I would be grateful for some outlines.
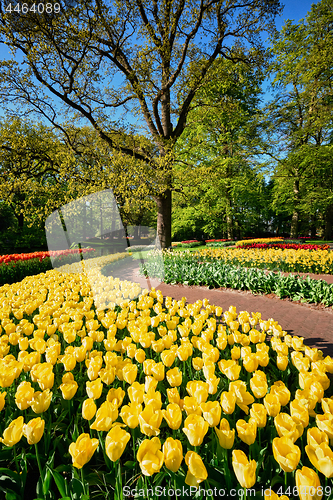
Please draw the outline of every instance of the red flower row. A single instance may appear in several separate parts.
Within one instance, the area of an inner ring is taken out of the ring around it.
[[[242,248],[249,249],[253,248],[266,249],[270,248],[281,249],[292,249],[297,250],[301,249],[306,250],[329,250],[329,245],[327,244],[320,245],[312,244],[296,244],[276,243],[254,243],[250,244],[244,244],[239,247]]]
[[[0,264],[8,264],[13,261],[15,262],[23,260],[24,261],[38,258],[41,262],[45,258],[49,257],[53,257],[61,255],[66,256],[71,254],[82,253],[95,252],[94,248],[86,248],[82,249],[71,249],[55,251],[49,251],[28,253],[4,255],[0,256]]]

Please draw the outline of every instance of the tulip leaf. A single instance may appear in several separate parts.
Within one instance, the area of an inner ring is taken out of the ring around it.
[[[136,464],[136,462],[134,461],[128,461],[124,463],[124,467],[131,469],[135,468]]]
[[[61,474],[55,470],[50,469],[48,465],[48,472],[50,472],[55,482],[60,494],[61,494],[63,499],[64,498],[66,497],[66,492],[65,481]]]
[[[73,500],[81,500],[81,499],[83,495],[83,487],[82,482],[75,478],[73,478],[70,483],[71,490],[73,491],[73,495],[72,496]]]
[[[271,487],[273,487],[277,484],[280,484],[278,483],[284,484],[284,482],[283,478],[279,475],[275,475],[273,479],[271,481]]]
[[[21,496],[16,493],[12,490],[7,489],[6,492],[6,500],[21,500]]]

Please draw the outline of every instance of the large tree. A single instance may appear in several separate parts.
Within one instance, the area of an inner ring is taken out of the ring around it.
[[[275,58],[272,67],[275,77],[273,83],[276,94],[268,109],[269,125],[267,130],[272,143],[276,147],[266,150],[275,163],[275,181],[276,205],[287,202],[281,210],[288,208],[291,216],[291,237],[297,237],[301,218],[312,218],[318,210],[318,203],[313,202],[317,197],[314,192],[311,198],[308,194],[309,186],[314,186],[315,191],[321,186],[327,193],[331,193],[331,163],[326,160],[327,155],[320,151],[332,143],[333,118],[332,107],[333,33],[332,29],[333,17],[331,0],[323,0],[314,5],[306,17],[297,24],[287,21],[280,33],[275,36],[271,51]],[[327,238],[332,237],[333,198],[329,195],[323,199],[320,209],[325,223],[325,234]]]
[[[7,1],[0,0],[0,37],[18,57],[23,57],[23,66],[14,59],[1,64],[1,93],[3,100],[27,105],[45,116],[56,126],[62,128],[62,118],[57,106],[63,104],[62,111],[68,115],[69,110],[92,125],[103,140],[123,154],[144,162],[150,167],[151,176],[156,178],[154,192],[158,212],[157,227],[162,247],[171,246],[171,195],[173,187],[173,175],[174,147],[184,130],[194,96],[204,81],[215,59],[220,56],[235,62],[245,53],[250,57],[261,57],[263,47],[260,38],[261,31],[272,31],[274,16],[280,11],[279,0],[114,0],[79,0],[75,6],[67,0],[58,2],[61,6],[60,13],[6,12]],[[134,145],[124,145],[117,139],[121,123],[128,124],[128,113],[131,123],[136,115],[139,119],[139,126],[144,126],[157,151]]]

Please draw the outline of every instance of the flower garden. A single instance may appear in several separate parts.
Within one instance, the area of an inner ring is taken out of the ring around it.
[[[129,257],[126,252],[118,255],[89,259],[86,263],[96,264],[88,279],[81,262],[65,265],[60,270],[48,270],[0,287],[0,473],[0,491],[5,499],[32,499],[171,498],[177,490],[179,499],[190,493],[197,498],[228,498],[228,492],[235,491],[234,498],[290,499],[333,499],[333,393],[329,378],[333,371],[333,359],[317,349],[304,346],[302,337],[288,335],[274,319],[263,321],[260,312],[237,311],[232,305],[226,311],[204,299],[191,304],[165,296],[158,290],[141,290],[138,284],[102,275],[101,269],[110,262]],[[305,284],[314,295],[305,299],[332,304],[333,288],[322,281],[279,275],[267,271],[271,265],[297,272],[301,269],[332,274],[332,257],[328,250],[263,249],[252,248],[214,249],[204,248],[196,252],[164,252],[165,281],[193,283],[195,268],[200,284],[209,276],[211,286],[218,286],[220,278],[243,281],[250,290],[259,290],[264,276],[288,289],[292,279]],[[144,271],[154,276],[154,255],[153,251]],[[97,304],[93,291],[97,284],[101,290]],[[313,292],[313,282],[322,286]]]

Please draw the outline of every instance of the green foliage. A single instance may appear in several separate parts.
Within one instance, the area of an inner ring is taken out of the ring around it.
[[[10,284],[18,282],[22,280],[27,276],[37,275],[53,268],[51,260],[48,256],[42,260],[38,259],[32,259],[24,261],[20,260],[16,262],[11,262],[7,264],[0,264],[0,286],[7,284]]]
[[[322,303],[327,306],[333,306],[333,285],[321,280],[316,280],[309,277],[305,279],[296,275],[285,276],[280,273],[268,272],[266,270],[246,268],[235,265],[228,264],[216,259],[205,259],[200,255],[187,252],[176,252],[172,254],[164,252],[164,282],[173,284],[180,283],[187,285],[207,286],[211,288],[217,288],[221,287],[244,290],[250,290],[254,293],[261,294],[267,294],[274,293],[280,298],[288,297],[296,301]],[[141,272],[146,273],[150,276],[159,276],[157,267],[154,262],[154,257],[150,256],[147,263],[141,267]]]

